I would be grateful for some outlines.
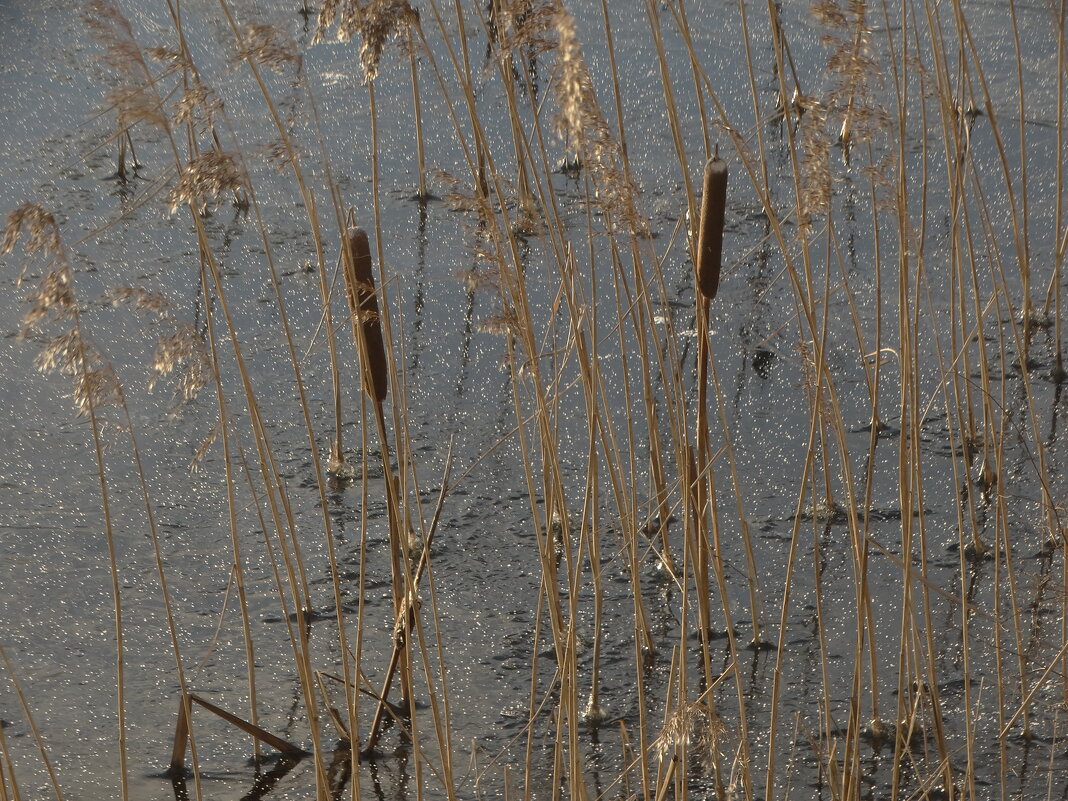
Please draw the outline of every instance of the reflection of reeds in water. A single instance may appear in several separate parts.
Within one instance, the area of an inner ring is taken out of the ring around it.
[[[834,799],[864,798],[866,773],[886,797],[979,798],[977,771],[1010,795],[1014,734],[1061,736],[1053,680],[1065,672],[1068,622],[1059,445],[1040,417],[1056,407],[1040,379],[1046,368],[1060,397],[1060,276],[1066,248],[1063,157],[1041,181],[1027,155],[1036,135],[1000,108],[968,8],[909,4],[898,20],[861,2],[819,2],[806,22],[774,3],[757,32],[746,4],[717,12],[737,35],[739,72],[750,76],[747,112],[721,92],[704,16],[683,2],[644,3],[645,49],[615,44],[621,10],[602,1],[596,23],[557,0],[492,0],[488,3],[325,0],[312,43],[338,35],[366,85],[342,107],[322,109],[300,45],[285,30],[218,3],[234,42],[226,76],[201,74],[182,14],[173,14],[175,45],[143,49],[116,5],[94,0],[86,19],[116,77],[105,102],[118,123],[119,177],[135,188],[125,154],[137,135],[139,158],[167,177],[151,190],[188,224],[203,317],[193,326],[156,289],[121,285],[107,299],[136,312],[156,337],[151,382],[177,379],[176,397],[213,410],[197,460],[216,471],[231,540],[224,561],[241,608],[248,714],[232,698],[212,707],[259,745],[309,740],[317,797],[358,795],[392,745],[411,756],[417,794],[460,798],[470,791],[449,682],[466,668],[437,598],[454,543],[430,545],[457,486],[514,445],[513,479],[529,505],[528,546],[501,544],[527,548],[538,571],[522,668],[530,683],[525,726],[477,771],[476,785],[522,781],[524,799],[550,788],[577,801],[624,791],[627,798],[776,797],[820,781]],[[421,435],[409,376],[399,229],[382,208],[406,180],[380,171],[384,155],[414,138],[422,212],[428,215],[425,157],[467,165],[437,173],[464,225],[433,248],[471,253],[470,290],[489,301],[479,329],[496,334],[510,380],[514,428],[455,481],[448,456],[439,496],[429,509]],[[173,767],[183,769],[188,744],[196,793],[202,792],[191,701],[203,706],[174,618],[167,564],[120,372],[87,329],[57,219],[30,202],[9,214],[0,253],[23,243],[33,278],[22,332],[41,340],[37,366],[72,378],[74,404],[91,429],[112,577],[121,795],[130,797],[123,581],[113,522],[112,440],[129,444],[171,639],[178,690],[180,712]],[[264,409],[262,379],[245,364],[250,331],[207,218],[232,199],[258,239],[279,343],[291,370],[295,397]],[[293,329],[276,267],[284,257],[263,216],[283,214],[251,156],[264,153],[284,171],[314,245],[322,323],[315,332]],[[259,719],[286,680],[261,670],[263,642],[243,570],[252,548],[269,568],[301,711],[284,740]],[[792,431],[761,431],[720,376],[752,339],[780,365],[759,373]],[[329,151],[319,116],[369,134],[371,189],[334,179],[333,165],[353,157]],[[291,492],[273,414],[302,422],[315,499]],[[262,97],[269,132],[236,129],[214,81],[242,81]],[[412,129],[399,142],[381,140],[380,123],[399,114],[390,41],[403,43],[412,95]],[[694,231],[651,212],[641,181],[666,165]],[[317,416],[307,357],[327,339],[333,415]],[[355,535],[341,556],[329,489],[357,493]],[[1013,2],[1017,119],[1034,113]],[[639,56],[641,75],[659,77],[656,111],[628,97]],[[0,731],[0,799],[16,798],[11,743]],[[775,99],[763,91],[753,54],[771,42]],[[794,61],[812,24],[826,49],[822,65]],[[1056,78],[1055,153],[1064,155],[1064,70]],[[668,152],[636,153],[654,114]],[[390,615],[368,585],[388,561]],[[1035,530],[1042,560],[1024,563],[1020,539]],[[1066,60],[1063,12],[1046,47]],[[33,726],[56,796],[64,783]],[[607,60],[607,72],[588,67],[582,37]],[[356,420],[358,446],[345,452],[341,433]],[[485,39],[486,64],[473,63],[469,41]],[[870,756],[871,745],[893,750],[892,768]],[[354,355],[362,392],[345,392]],[[954,565],[939,552],[946,534],[954,539]],[[328,459],[318,455],[323,429],[332,429]],[[1048,281],[1042,314],[1030,296]],[[327,591],[308,578],[326,572]],[[358,560],[355,578],[338,565]]]

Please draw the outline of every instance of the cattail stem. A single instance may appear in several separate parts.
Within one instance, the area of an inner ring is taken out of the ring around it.
[[[387,673],[386,683],[381,696],[366,751],[373,750],[382,721],[386,698],[395,671],[400,667],[402,694],[401,708],[406,711],[410,708],[411,677],[406,651],[411,622],[405,614],[405,587],[408,581],[404,566],[399,492],[390,461],[383,406],[387,395],[389,374],[374,283],[373,267],[366,231],[354,226],[345,236],[344,267],[354,334],[360,356],[363,389],[373,402],[380,443],[387,500],[395,624],[395,648]]]

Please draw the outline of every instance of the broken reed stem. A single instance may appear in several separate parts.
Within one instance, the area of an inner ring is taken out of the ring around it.
[[[716,155],[706,163],[704,174],[704,185],[702,201],[696,266],[697,284],[702,295],[709,301],[715,298],[719,286],[728,171],[725,162]]]
[[[191,702],[194,702],[253,737],[256,741],[261,741],[272,747],[290,759],[298,760],[311,755],[298,746],[263,729],[193,694],[188,694],[181,699],[173,746],[170,769],[171,775],[175,777],[180,776],[184,765],[184,754],[190,731]]]

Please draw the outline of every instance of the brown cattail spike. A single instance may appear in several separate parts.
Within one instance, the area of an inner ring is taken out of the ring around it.
[[[697,285],[702,295],[708,300],[714,299],[718,289],[721,267],[722,243],[724,223],[728,171],[725,162],[716,155],[707,162],[704,173],[704,184],[701,210],[696,269]]]
[[[354,316],[354,326],[359,326],[364,344],[365,352],[361,352],[361,360],[366,356],[363,372],[363,386],[368,395],[378,402],[384,401],[388,391],[388,368],[384,347],[367,232],[360,228],[350,228],[345,238],[347,253],[345,272],[350,308]]]

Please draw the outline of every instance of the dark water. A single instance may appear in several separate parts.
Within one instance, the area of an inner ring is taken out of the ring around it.
[[[72,258],[86,328],[124,380],[155,509],[189,685],[200,696],[245,715],[244,649],[236,600],[227,594],[232,558],[221,448],[216,442],[194,473],[189,463],[219,420],[213,388],[176,413],[173,381],[145,391],[155,335],[151,321],[103,300],[109,287],[139,285],[163,291],[180,318],[204,326],[197,248],[187,213],[169,215],[157,186],[172,169],[161,134],[144,125],[135,129],[139,176],[127,185],[115,180],[114,113],[100,113],[111,81],[74,2],[0,3],[0,193],[5,211],[31,199],[56,213]],[[382,231],[412,449],[426,510],[431,511],[452,440],[455,477],[474,466],[447,498],[433,553],[433,574],[447,676],[457,785],[463,797],[503,797],[504,765],[521,788],[533,654],[552,654],[552,641],[538,615],[541,576],[503,338],[485,329],[499,307],[487,290],[471,292],[458,275],[477,267],[464,217],[438,201],[418,204],[407,63],[389,48],[377,84],[381,131]],[[0,634],[67,798],[118,797],[114,622],[99,486],[88,423],[74,415],[67,378],[36,373],[36,342],[19,337],[23,298],[42,268],[17,252],[2,259],[3,466],[0,474]],[[954,292],[946,253],[950,223],[941,135],[931,103],[926,133],[917,115],[907,144],[913,224],[927,223],[918,375],[928,584],[976,605],[964,645],[959,603],[932,595],[933,618],[915,627],[931,640],[907,644],[934,663],[956,775],[965,774],[965,698],[973,710],[976,797],[1066,797],[1062,675],[1057,667],[1033,698],[1032,741],[1010,733],[1002,760],[992,613],[1006,564],[960,562],[953,453],[935,338],[945,347]],[[766,638],[775,641],[810,421],[794,300],[781,253],[726,136],[715,130],[732,171],[722,289],[711,313],[716,370],[756,561]],[[779,712],[778,795],[831,797],[816,768],[820,730],[845,727],[853,678],[856,604],[848,528],[805,521],[788,612]],[[997,418],[1006,422],[1002,470],[1029,689],[1063,646],[1064,550],[1046,551],[1035,443],[1041,443],[1053,505],[1064,504],[1062,398],[1052,380],[1052,329],[1036,332],[1028,397],[1012,341],[1003,364],[995,341],[989,363]],[[295,182],[261,157],[274,135],[260,93],[234,55],[231,35],[215,3],[192,2],[181,7],[196,66],[224,100],[261,204],[322,454],[328,449],[332,401],[313,243]],[[315,475],[259,234],[252,219],[225,204],[205,220],[295,516],[315,609],[332,616],[334,602]],[[167,799],[176,791],[165,777],[178,704],[177,678],[135,470],[125,436],[115,429],[107,461],[124,609],[128,744],[133,798]],[[658,330],[671,320],[687,387],[696,383],[692,274],[678,228],[688,208],[643,3],[612,3],[630,152],[669,298]],[[234,3],[234,15],[286,28],[302,52],[334,178],[366,226],[371,223],[370,129],[355,44],[312,43],[296,3]],[[599,497],[605,589],[602,702],[612,723],[585,735],[590,795],[615,797],[622,749],[617,719],[637,729],[631,586],[611,495]],[[1041,3],[1017,9],[1024,52],[1031,256],[1040,304],[1056,257],[1056,41],[1053,12]],[[256,647],[260,726],[307,746],[303,699],[254,505],[242,488],[238,518]],[[884,216],[878,264],[867,177],[837,167],[830,284],[847,284],[868,346],[880,311],[874,288],[881,269],[885,347],[898,348],[895,216]],[[359,482],[328,493],[348,619],[357,616],[361,512],[368,518],[364,666],[376,685],[389,648],[390,595],[384,501],[378,474],[363,499]],[[252,768],[248,740],[204,713],[196,716],[205,798],[308,798],[315,788],[311,761]],[[607,247],[587,256],[583,179],[559,174],[553,186],[599,311],[607,402],[620,427],[626,408]],[[688,3],[697,49],[731,120],[752,138],[752,105],[736,6]],[[1013,182],[1021,181],[1015,57],[1005,3],[968,3],[965,9],[986,74]],[[864,475],[871,404],[846,291],[838,290],[827,310],[828,351],[855,476]],[[890,358],[883,373],[879,408],[891,431],[876,452],[868,534],[894,555],[903,548],[899,490],[899,365]],[[1001,168],[990,125],[979,116],[971,133],[976,167],[971,197],[988,191],[989,226],[1001,250],[979,249],[984,304],[1003,280],[988,265],[1005,261],[1008,296],[1020,297]],[[870,575],[882,715],[896,715],[903,581],[895,559],[875,552]],[[680,594],[645,553],[640,581],[659,652],[647,662],[647,707],[658,732],[679,628]],[[724,563],[740,642],[753,637],[744,552],[729,469],[723,455],[716,464]],[[758,791],[762,791],[776,653],[758,648],[739,664]],[[547,354],[567,344],[569,320],[553,306],[558,280],[542,239],[531,237],[525,257],[533,314]],[[48,797],[48,783],[8,674],[0,684],[0,717],[24,798]],[[438,792],[394,731],[379,762],[360,773],[365,798],[414,798],[419,781]],[[588,443],[581,387],[562,391],[558,439],[570,503],[580,509]],[[456,176],[468,176],[443,97],[423,70],[427,164]],[[793,58],[809,93],[826,89],[824,32],[804,8],[782,9]],[[665,42],[695,181],[704,157],[687,53],[664,8]],[[479,111],[501,164],[512,146],[500,80],[484,61],[485,37],[471,34]],[[285,74],[269,82],[317,187],[324,181],[317,137],[303,89]],[[601,107],[614,119],[599,3],[572,2]],[[759,104],[769,117],[776,101],[775,62],[763,5],[749,8]],[[790,209],[793,174],[781,125],[763,125],[775,203]],[[346,447],[358,449],[360,397],[353,349],[342,335]],[[165,7],[124,6],[142,45],[172,42]],[[889,798],[892,748],[860,755],[864,793]],[[533,729],[533,787],[547,787],[555,728],[545,715]],[[578,598],[579,675],[588,676],[593,628],[592,588],[586,580]],[[318,620],[309,635],[318,669],[340,670],[335,626]],[[884,66],[878,96],[892,99],[882,11],[873,14],[872,56]],[[1004,294],[985,312],[989,337],[1011,336]],[[737,695],[728,681],[717,695],[730,737],[737,737]],[[931,149],[925,220],[919,218],[923,138]],[[1004,629],[1005,676],[1019,675],[1014,629]],[[634,442],[640,497],[646,497],[648,443]],[[994,507],[983,507],[972,525],[993,545]],[[550,690],[553,659],[540,659],[537,699]],[[425,8],[422,20],[440,64],[448,58]],[[1021,701],[1019,680],[1002,690],[1008,715]],[[725,638],[712,641],[717,672],[730,662]],[[223,372],[234,377],[233,355],[219,334]],[[711,792],[709,779],[693,768],[695,798]],[[247,433],[247,416],[233,380],[234,415]],[[817,237],[818,281],[824,281],[826,237]],[[539,62],[542,91],[553,69],[550,55]],[[574,365],[559,364],[564,382],[576,378]],[[821,720],[825,693],[834,723]],[[324,719],[324,743],[337,739]]]

